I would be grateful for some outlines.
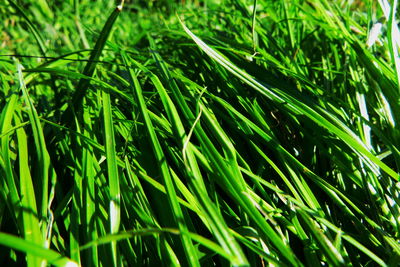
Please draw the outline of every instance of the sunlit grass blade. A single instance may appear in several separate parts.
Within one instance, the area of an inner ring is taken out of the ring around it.
[[[39,215],[37,210],[36,197],[29,166],[29,162],[27,136],[24,128],[19,128],[17,131],[18,148],[19,162],[20,194],[21,194],[21,209],[23,221],[23,225],[24,239],[40,246],[44,245],[41,231],[39,225]],[[42,259],[28,253],[27,258],[27,266],[42,266]],[[16,123],[20,124],[20,113],[14,117]]]
[[[12,121],[15,111],[18,106],[18,95],[17,91],[12,87],[8,92],[10,96],[1,111],[0,122],[0,133],[2,134],[0,139],[1,145],[1,151],[0,149],[2,165],[1,163],[2,171],[3,175],[5,176],[3,180],[4,186],[7,186],[7,190],[4,190],[3,194],[7,193],[7,197],[4,198],[4,202],[5,202],[9,210],[13,211],[12,216],[15,223],[18,223],[17,218],[20,217],[20,210],[18,207],[20,203],[20,195],[19,195],[12,166],[11,159],[10,143],[11,139],[9,135],[12,133],[8,131],[12,128]]]
[[[96,173],[94,163],[95,158],[93,154],[93,150],[91,147],[83,148],[82,155],[83,181],[83,193],[84,191],[83,202],[87,205],[84,205],[85,211],[84,217],[85,221],[85,241],[87,242],[92,241],[97,239],[98,237],[97,229],[95,224],[96,216],[96,192],[97,190],[95,182]],[[83,117],[85,122],[84,133],[83,133],[88,139],[93,138],[92,130],[92,123],[89,112],[88,108],[85,107]],[[87,264],[94,263],[98,263],[98,252],[96,247],[93,247],[90,251],[89,256],[87,260]]]
[[[52,250],[43,248],[43,247],[38,245],[6,233],[0,233],[0,244],[3,246],[9,247],[43,259],[49,263],[56,266],[65,267],[70,267],[79,266],[77,263],[67,258]]]
[[[41,197],[39,207],[39,211],[38,215],[39,219],[42,223],[42,232],[46,247],[49,247],[49,243],[51,238],[51,232],[53,221],[54,220],[51,208],[51,204],[54,197],[54,188],[56,180],[56,175],[51,165],[50,157],[47,149],[42,127],[38,115],[27,90],[22,73],[22,65],[18,64],[18,76],[21,90],[22,90],[26,106],[28,107],[28,113],[31,124],[36,149],[38,164],[39,162],[38,178]],[[49,185],[51,186],[49,190]]]
[[[118,232],[120,226],[121,214],[120,208],[121,204],[120,187],[118,168],[116,160],[115,141],[111,102],[109,93],[105,91],[102,92],[104,127],[104,134],[106,154],[107,166],[108,179],[110,194],[110,205],[109,209],[110,217],[110,233],[114,233]],[[112,248],[113,258],[115,266],[119,265],[118,264],[118,256],[117,247],[115,242],[112,242]]]

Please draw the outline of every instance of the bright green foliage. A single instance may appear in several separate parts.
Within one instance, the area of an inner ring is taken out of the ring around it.
[[[57,1],[6,1],[0,7],[0,261],[5,266],[315,266],[396,266],[400,260],[400,90],[399,31],[396,8],[398,1],[254,0],[128,1],[124,2],[79,0]]]

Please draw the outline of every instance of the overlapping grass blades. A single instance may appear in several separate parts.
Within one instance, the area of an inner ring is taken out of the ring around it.
[[[102,53],[107,40],[110,34],[114,24],[122,10],[124,2],[123,0],[113,11],[107,20],[103,27],[101,32],[91,53],[89,60],[85,66],[82,74],[89,77],[92,77],[96,67],[98,61]],[[73,110],[78,111],[80,110],[80,106],[87,91],[90,84],[90,81],[87,79],[81,79],[78,84],[77,89],[74,93],[72,100],[72,105],[64,114],[64,120],[69,122]]]
[[[26,50],[27,55],[17,60],[0,56],[0,176],[0,223],[0,262],[5,265],[110,266],[321,266],[368,265],[395,266],[400,258],[399,144],[398,35],[396,2],[381,1],[376,6],[369,2],[290,1],[185,1],[129,2],[108,13],[115,3],[104,1],[66,1],[55,4],[48,11],[45,0],[37,4],[29,0],[0,7],[5,26],[0,44],[9,55]],[[377,22],[382,23],[382,32],[376,35],[376,43],[367,40],[369,28]],[[34,58],[39,43],[49,57]],[[20,41],[31,35],[37,41],[30,46]],[[25,15],[5,17],[4,8]],[[91,44],[95,44],[93,50],[81,50]]]
[[[61,255],[55,251],[48,249],[46,249],[39,245],[23,239],[4,233],[0,233],[0,244],[4,246],[10,247],[24,252],[30,256],[34,256],[38,258],[45,259],[49,263],[56,266],[64,267],[69,266],[73,267],[75,266],[79,266],[77,263]],[[34,266],[36,265],[31,265]]]
[[[192,266],[198,266],[197,253],[188,234],[187,226],[180,206],[178,202],[175,188],[164,153],[157,137],[152,123],[147,111],[145,101],[142,94],[142,90],[135,73],[130,68],[129,73],[132,80],[136,98],[138,102],[147,130],[151,140],[153,152],[154,152],[156,163],[160,169],[163,177],[164,183],[168,197],[169,203],[171,206],[175,220],[181,233],[182,244],[186,254],[188,263]],[[122,56],[127,67],[131,67],[131,64],[123,53]]]
[[[190,143],[189,136],[186,135],[183,125],[176,108],[163,86],[158,77],[151,73],[150,74],[151,79],[157,89],[164,107],[171,122],[172,128],[174,135],[181,147],[185,166],[187,169],[187,174],[190,178],[189,182],[194,191],[197,200],[193,199],[205,212],[203,215],[207,219],[207,223],[216,237],[223,247],[231,252],[230,260],[236,265],[241,265],[246,264],[243,253],[226,230],[226,225],[220,217],[217,210],[215,210],[215,206],[211,201],[207,195],[207,191],[202,178],[196,158],[192,150],[193,148]],[[168,77],[168,72],[162,64],[162,59],[155,53],[154,55],[156,59],[161,65],[162,70],[165,71],[164,75]],[[182,108],[187,116],[194,117],[189,108],[183,104]],[[172,81],[170,85],[175,91],[175,96],[179,97],[178,87]],[[140,69],[146,73],[150,72],[143,66],[135,62],[135,63]],[[155,49],[153,41],[151,40],[153,50]],[[195,123],[192,127],[196,127]],[[181,96],[181,101],[183,101]]]
[[[359,155],[367,161],[366,163],[370,165],[372,169],[377,169],[371,164],[374,164],[380,167],[391,176],[397,180],[399,179],[399,175],[394,171],[382,162],[368,150],[359,138],[339,120],[330,114],[321,109],[313,110],[307,103],[303,103],[289,95],[279,90],[272,90],[263,85],[244,71],[234,65],[206,44],[195,35],[182,23],[182,25],[188,34],[204,52],[215,60],[234,75],[275,102],[286,107],[290,111],[296,114],[303,114],[322,127],[324,127],[336,135],[342,140],[346,142],[355,151],[360,153]]]

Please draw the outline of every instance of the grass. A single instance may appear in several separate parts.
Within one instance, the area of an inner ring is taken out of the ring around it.
[[[7,1],[1,4],[0,101],[0,263],[9,266],[165,266],[396,266],[400,259],[400,150],[400,97],[398,52],[400,39],[396,9],[398,1],[328,1],[324,0],[268,1],[245,0],[233,1],[98,1]]]

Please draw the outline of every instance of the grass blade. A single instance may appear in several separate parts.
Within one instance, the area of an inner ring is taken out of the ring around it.
[[[55,186],[56,176],[54,171],[51,165],[49,153],[48,153],[44,136],[42,127],[36,110],[29,96],[22,73],[22,65],[18,63],[18,74],[20,85],[28,111],[29,119],[31,123],[35,145],[37,152],[37,158],[39,165],[39,176],[41,200],[39,206],[39,217],[42,222],[42,228],[43,238],[45,242],[44,246],[49,247],[51,236],[51,232],[53,220],[53,215],[51,209],[51,205],[54,195],[53,191]],[[51,187],[49,191],[49,181],[51,185]]]
[[[110,97],[109,93],[105,91],[102,91],[104,126],[105,150],[106,150],[107,166],[108,179],[110,194],[110,205],[109,209],[110,217],[110,231],[112,234],[119,231],[121,217],[120,204],[121,206],[120,186],[118,169],[116,160],[115,141],[112,113]],[[114,265],[118,267],[118,256],[116,242],[112,242],[112,250]]]
[[[79,265],[75,262],[67,258],[52,250],[43,248],[44,247],[38,245],[22,239],[9,234],[4,233],[0,233],[0,244],[3,246],[9,247],[26,253],[43,259],[49,263],[56,266],[63,267],[78,267]]]
[[[43,246],[42,234],[39,225],[39,218],[37,209],[36,198],[32,178],[30,173],[28,151],[27,136],[23,128],[19,128],[17,131],[19,165],[20,173],[19,171],[20,182],[21,204],[23,225],[24,239],[33,243],[39,246]],[[42,259],[33,255],[27,254],[27,266],[42,266]],[[17,124],[20,124],[20,113],[14,117]]]

